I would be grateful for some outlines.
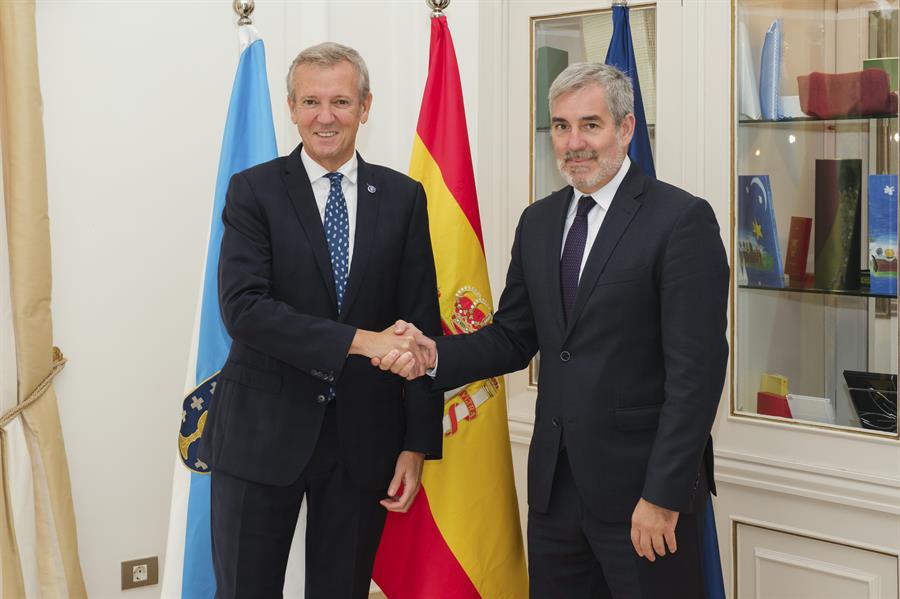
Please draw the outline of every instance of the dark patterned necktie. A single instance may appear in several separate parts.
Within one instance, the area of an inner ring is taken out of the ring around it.
[[[335,286],[338,313],[341,312],[349,269],[349,223],[347,207],[341,184],[343,174],[334,172],[326,175],[330,180],[330,189],[325,208],[324,226],[326,238],[329,250]]]
[[[349,222],[347,206],[341,183],[343,177],[341,173],[333,172],[326,175],[330,181],[330,189],[325,208],[324,226],[326,238],[330,255],[335,286],[338,314],[341,312],[349,269]],[[334,386],[330,386],[327,393],[329,401],[334,400],[336,396],[336,390]]]
[[[583,196],[579,201],[576,214],[566,237],[565,245],[560,262],[560,280],[565,318],[567,322],[574,303],[578,286],[581,266],[587,239],[587,215],[596,204],[592,196]]]

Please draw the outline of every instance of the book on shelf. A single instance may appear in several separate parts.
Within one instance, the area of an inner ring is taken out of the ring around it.
[[[548,46],[543,46],[536,49],[536,63],[535,74],[536,98],[547,98],[551,84],[556,78],[569,64],[568,52],[560,49]],[[548,102],[544,101],[537,101],[535,108],[535,128],[540,129],[549,129],[551,122]]]
[[[898,177],[892,174],[868,175],[868,217],[870,292],[897,295],[898,245],[898,204],[897,199]]]
[[[787,397],[789,409],[794,418],[800,420],[805,420],[828,424],[835,424],[836,419],[835,414],[834,403],[830,398],[792,394],[788,394]]]
[[[784,287],[784,275],[778,239],[771,187],[768,175],[741,175],[738,179],[739,225],[738,240],[741,263],[746,273],[748,284],[753,286]]]
[[[789,277],[791,287],[805,287],[806,272],[812,225],[812,218],[793,216],[791,220],[787,246],[784,271]]]
[[[757,394],[757,414],[788,418],[793,418],[792,413],[786,396],[775,393],[760,391]]]
[[[862,160],[856,159],[817,159],[815,166],[815,286],[822,289],[845,290],[858,290],[860,285],[860,241],[861,213],[860,209]]]
[[[890,91],[898,92],[898,64],[898,57],[887,57],[863,59],[863,69],[879,69],[883,70],[888,74],[890,86]]]
[[[759,391],[764,392],[782,395],[787,395],[789,382],[787,377],[779,374],[762,373],[760,376],[760,384]]]

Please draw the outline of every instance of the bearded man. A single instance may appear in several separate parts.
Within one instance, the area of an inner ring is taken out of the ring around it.
[[[531,598],[639,598],[704,597],[701,569],[703,510],[714,488],[711,431],[723,387],[728,354],[726,327],[729,268],[715,215],[707,201],[647,176],[626,157],[634,126],[632,81],[612,66],[581,62],[564,69],[550,88],[551,135],[559,169],[570,185],[527,207],[518,223],[505,288],[492,324],[472,334],[429,339],[404,322],[394,332],[413,336],[427,351],[435,388],[447,388],[525,368],[537,351],[541,351],[538,396],[528,464],[528,540]],[[401,374],[413,355],[394,350],[374,362]]]

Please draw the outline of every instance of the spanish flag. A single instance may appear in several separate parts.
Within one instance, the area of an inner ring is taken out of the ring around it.
[[[476,382],[445,394],[443,461],[426,462],[421,490],[407,514],[389,513],[372,576],[389,599],[522,599],[528,596],[527,575],[513,473],[503,378]],[[434,250],[444,334],[466,334],[491,322],[493,311],[457,61],[446,17],[432,17],[429,68],[411,159],[410,176],[422,183],[427,194],[431,237]]]

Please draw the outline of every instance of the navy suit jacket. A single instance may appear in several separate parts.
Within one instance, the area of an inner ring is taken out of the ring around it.
[[[573,188],[567,187],[533,204],[523,212],[515,236],[506,285],[492,324],[473,334],[438,338],[439,363],[435,386],[450,389],[462,383],[524,368],[539,349],[541,354],[536,414],[528,464],[528,499],[532,509],[547,511],[560,445],[565,444],[576,485],[588,509],[608,521],[628,521],[639,498],[679,512],[694,512],[705,504],[708,489],[714,491],[710,432],[722,391],[727,361],[726,321],[729,269],[715,216],[708,203],[680,189],[648,177],[633,163],[613,200],[585,265],[569,322],[564,319],[559,273],[563,227]]]
[[[312,455],[325,412],[328,386],[336,386],[336,413],[342,460],[352,478],[363,488],[386,490],[401,449],[423,452],[434,459],[441,456],[443,398],[423,379],[409,382],[372,366],[365,357],[347,355],[357,328],[380,331],[403,318],[438,336],[441,332],[436,282],[424,190],[419,183],[391,169],[366,163],[358,156],[358,200],[354,249],[342,313],[337,313],[334,281],[324,228],[298,148],[292,153],[236,174],[231,180],[222,217],[225,225],[219,267],[219,297],[223,322],[233,341],[201,442],[200,455],[211,467],[245,479],[271,485],[288,485],[298,478]]]

